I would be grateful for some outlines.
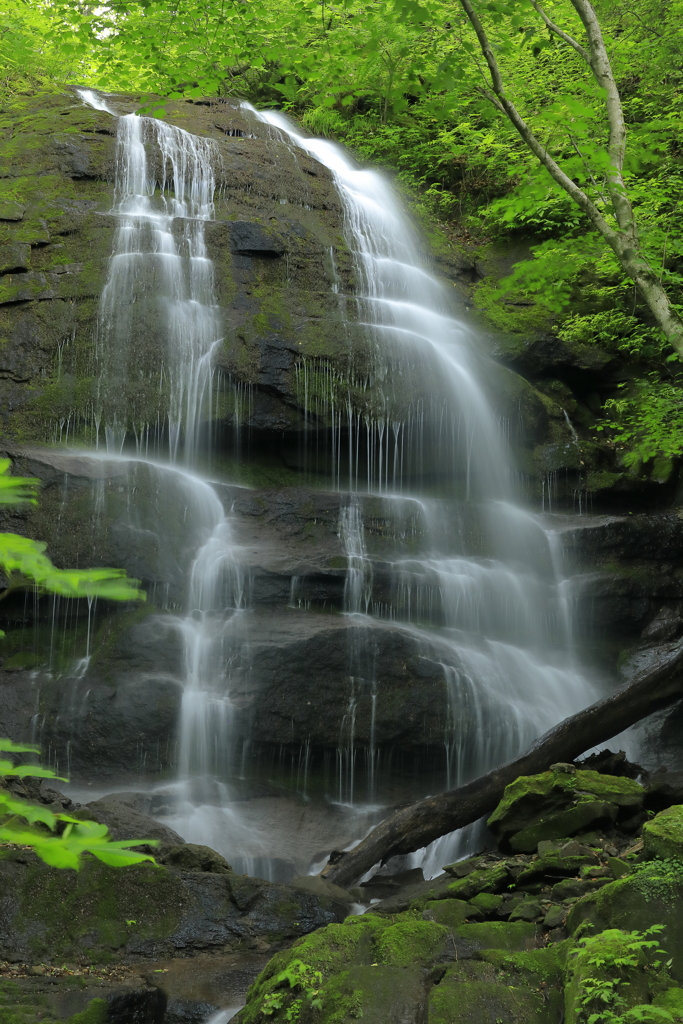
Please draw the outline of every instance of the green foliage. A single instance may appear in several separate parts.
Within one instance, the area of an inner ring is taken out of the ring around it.
[[[0,787],[0,843],[23,846],[33,849],[41,859],[53,867],[78,869],[82,855],[88,853],[110,866],[125,866],[154,858],[129,849],[142,843],[156,845],[154,841],[143,840],[114,842],[109,839],[107,826],[94,822],[82,822],[65,814],[54,814],[45,807],[17,799]],[[129,579],[123,571],[107,569],[83,570],[61,570],[56,568],[44,553],[46,545],[15,534],[2,532],[0,536],[0,567],[8,575],[9,583],[2,597],[17,587],[34,586],[37,590],[73,597],[99,597],[126,601],[145,598],[137,587],[138,581]],[[37,479],[9,476],[10,460],[3,458],[0,462],[0,506],[22,503],[36,504]],[[60,778],[49,769],[23,764],[16,766],[12,760],[0,759],[0,778]],[[18,745],[7,739],[0,739],[0,753],[38,753],[37,748]]]
[[[633,884],[645,897],[648,902],[656,900],[663,900],[667,901],[676,896],[677,892],[683,887],[683,862],[675,858],[658,859],[634,865],[633,872]]]
[[[323,1006],[318,994],[323,982],[322,973],[305,964],[300,960],[294,959],[274,978],[274,989],[264,997],[260,1012],[265,1016],[271,1016],[284,1009],[284,1013],[279,1019],[287,1021],[298,1021],[305,1001],[314,1009],[319,1009]],[[300,997],[291,1000],[292,993],[301,993]]]
[[[78,869],[82,855],[88,853],[110,866],[125,866],[147,860],[154,860],[151,856],[133,851],[129,848],[143,844],[158,845],[154,840],[109,841],[107,826],[89,821],[80,821],[66,814],[54,814],[44,806],[16,799],[4,789],[0,789],[0,843],[32,848],[44,862],[53,867]],[[0,762],[0,777],[60,779],[52,770],[32,765],[15,765],[12,761],[3,758]],[[14,743],[6,739],[0,739],[0,751],[12,753],[39,753],[37,748]],[[61,830],[61,835],[53,834]]]
[[[622,394],[605,402],[605,417],[597,426],[597,431],[609,431],[618,445],[623,449],[622,460],[624,466],[638,468],[643,463],[660,456],[675,457],[683,453],[683,381],[678,378],[663,380],[654,370],[646,378],[620,385]]]
[[[561,339],[570,343],[596,344],[608,350],[649,357],[661,354],[666,342],[658,328],[646,327],[639,319],[615,308],[593,314],[568,316],[563,322],[557,333]]]
[[[68,570],[58,569],[44,553],[47,545],[13,533],[0,532],[0,566],[8,578],[8,584],[0,598],[17,589],[34,588],[39,592],[53,593],[68,597],[96,597],[120,601],[145,600],[145,594],[139,588],[139,581],[128,578],[123,570],[110,569]],[[39,481],[32,478],[13,477],[9,475],[10,459],[1,459],[0,464],[0,506],[21,503],[36,503],[35,492]]]
[[[675,1024],[676,1018],[666,1009],[644,1004],[629,1007],[625,992],[639,969],[668,970],[671,960],[665,963],[663,959],[668,954],[659,946],[658,935],[663,929],[663,925],[655,925],[643,932],[607,932],[579,940],[579,950],[570,953],[570,958],[579,959],[582,967],[579,1024],[634,1024],[639,1021],[664,1021]],[[604,941],[614,937],[615,941]]]

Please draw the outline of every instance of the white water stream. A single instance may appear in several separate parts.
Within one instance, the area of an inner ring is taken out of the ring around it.
[[[372,695],[372,737],[364,768],[368,800],[381,799],[382,759],[375,747],[374,724],[379,699],[367,652],[367,629],[379,618],[391,618],[401,630],[438,648],[449,693],[449,719],[444,728],[448,785],[454,785],[514,755],[549,727],[594,699],[593,688],[573,659],[570,617],[553,535],[513,501],[509,454],[480,385],[471,332],[451,316],[447,294],[422,264],[416,239],[389,186],[379,174],[356,168],[340,148],[327,141],[303,138],[281,114],[249,110],[264,128],[331,169],[344,207],[346,237],[355,258],[360,286],[354,305],[376,350],[376,361],[413,366],[447,403],[438,458],[444,478],[455,481],[466,500],[478,502],[487,556],[473,555],[455,539],[449,504],[419,499],[427,526],[426,553],[392,564],[393,594],[381,607],[373,601],[372,561],[367,553],[360,507],[353,495],[343,506],[339,529],[348,562],[344,612],[350,617],[349,704],[339,741],[337,801],[354,805],[356,699],[361,690]],[[195,553],[188,574],[183,613],[175,619],[184,659],[176,812],[168,822],[189,840],[217,847],[240,869],[269,874],[268,861],[278,854],[269,841],[267,821],[255,829],[236,811],[226,777],[227,752],[233,743],[229,668],[231,642],[248,621],[243,578],[229,520],[213,487],[194,475],[202,425],[210,415],[212,353],[222,336],[204,230],[213,213],[215,145],[163,122],[130,114],[118,117],[114,248],[99,313],[98,355],[101,386],[96,421],[109,457],[121,457],[126,434],[138,437],[137,463],[144,460],[146,427],[140,409],[130,406],[123,383],[136,374],[136,330],[158,330],[165,342],[164,364],[159,369],[160,408],[166,403],[170,467],[155,465],[155,472],[175,474],[193,493],[186,506]],[[400,427],[388,415],[367,484],[385,492],[401,476],[397,456]],[[350,412],[345,426],[340,415],[332,441],[348,431],[348,490],[359,489],[358,423]],[[440,843],[412,859],[435,871],[456,851],[455,841]],[[98,95],[82,90],[83,101],[117,116]],[[136,321],[139,308],[147,309],[148,320]],[[364,820],[359,806],[359,838]]]
[[[442,624],[443,664],[450,697],[450,718],[444,739],[448,749],[448,786],[459,784],[510,758],[561,719],[583,707],[595,697],[594,688],[574,662],[566,591],[558,574],[556,538],[536,518],[513,503],[509,452],[477,378],[472,353],[477,342],[467,327],[453,318],[444,288],[425,270],[411,226],[382,175],[356,167],[340,147],[326,140],[303,137],[281,113],[257,111],[245,104],[254,117],[273,128],[295,148],[309,154],[332,171],[344,208],[346,238],[353,254],[360,283],[356,301],[361,322],[365,322],[385,360],[404,357],[408,365],[418,365],[437,393],[446,385],[450,407],[450,423],[458,424],[456,445],[443,445],[443,476],[465,475],[465,497],[483,501],[482,521],[492,558],[445,557],[438,550],[438,539],[448,535],[449,527],[436,503],[431,504],[433,556],[395,565],[400,599],[388,614],[402,622],[433,620],[436,611]],[[342,530],[349,563],[345,603],[356,624],[352,644],[362,644],[361,613],[371,613],[369,564],[365,554],[361,519],[353,503],[342,512]],[[359,680],[352,678],[350,717]],[[441,840],[439,849],[443,857],[455,852],[458,839],[450,852]],[[381,769],[370,750],[372,776]],[[434,867],[430,850],[424,855],[425,867]],[[382,489],[382,460],[380,456],[378,484]],[[351,485],[353,481],[353,459],[349,459]],[[425,597],[432,606],[426,616]]]

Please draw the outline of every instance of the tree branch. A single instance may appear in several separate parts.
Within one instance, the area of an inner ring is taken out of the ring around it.
[[[474,30],[490,72],[493,89],[495,96],[494,105],[507,116],[528,147],[546,168],[554,179],[586,214],[595,227],[616,252],[620,242],[618,233],[612,228],[586,193],[564,172],[542,144],[505,94],[502,76],[488,38],[479,18],[469,0],[459,0]],[[480,89],[490,100],[489,90]]]
[[[597,16],[589,0],[571,0],[572,4],[579,16],[586,32],[590,57],[589,63],[594,76],[599,86],[605,90],[605,102],[609,131],[608,151],[611,167],[607,177],[611,197],[619,227],[629,238],[631,247],[636,248],[637,242],[633,212],[624,184],[622,175],[626,146],[626,128],[619,91],[614,77]]]
[[[547,28],[574,49],[590,67],[591,61],[589,52],[575,39],[550,20],[541,7],[537,0],[530,0],[532,5],[544,22]]]
[[[589,65],[598,84],[605,90],[609,135],[609,158],[611,166],[607,178],[607,187],[618,230],[604,217],[597,206],[572,178],[564,172],[522,117],[512,101],[506,96],[501,72],[485,30],[470,0],[458,0],[473,29],[489,70],[492,88],[478,87],[480,92],[490,100],[498,110],[504,113],[529,149],[546,169],[554,180],[584,213],[615,254],[623,270],[635,283],[659,326],[679,356],[683,359],[683,324],[651,266],[639,251],[636,222],[622,176],[626,139],[626,130],[620,98],[596,14],[589,0],[571,0],[585,28],[588,41]],[[569,46],[577,42],[566,34]]]

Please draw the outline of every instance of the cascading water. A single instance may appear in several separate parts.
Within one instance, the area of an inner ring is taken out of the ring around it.
[[[375,739],[375,720],[382,710],[370,630],[384,619],[439,662],[450,701],[443,734],[446,785],[453,785],[513,755],[552,724],[592,700],[593,689],[573,660],[568,609],[555,540],[539,519],[514,505],[510,456],[480,384],[482,374],[468,330],[451,316],[447,294],[421,264],[418,244],[389,187],[377,173],[356,169],[340,149],[327,141],[302,138],[280,114],[250,112],[265,129],[331,169],[344,207],[346,237],[357,265],[358,295],[345,297],[336,278],[340,307],[350,312],[370,340],[373,407],[363,419],[338,378],[322,381],[330,396],[333,484],[352,493],[341,504],[339,535],[347,566],[343,611],[348,618],[348,704],[338,739],[336,783],[331,798],[354,809],[356,838],[367,828],[367,806],[383,800],[382,786],[391,769]],[[182,642],[182,691],[177,778],[168,822],[187,839],[219,848],[238,869],[269,876],[276,853],[268,822],[237,812],[229,781],[239,738],[233,734],[232,653],[245,639],[249,618],[245,579],[230,525],[215,487],[196,475],[202,423],[211,416],[212,356],[221,340],[221,326],[205,239],[206,224],[213,216],[215,145],[162,122],[129,114],[118,117],[114,215],[117,225],[108,278],[101,300],[97,346],[99,388],[93,414],[100,458],[121,460],[125,438],[136,437],[136,455],[128,459],[132,473],[145,466],[183,509],[184,545],[193,553],[184,560],[184,597],[166,598],[166,607],[183,607],[182,615],[159,616],[159,630],[173,629]],[[362,491],[380,494],[391,515],[408,503],[416,508],[423,527],[420,548],[375,570],[363,524]],[[139,336],[157,338],[163,364],[151,371],[130,341]],[[358,702],[370,700],[370,743],[361,758],[355,732]],[[452,857],[456,847],[443,840],[419,859],[430,872]],[[302,359],[295,366],[307,410],[317,366]],[[436,466],[447,501],[437,500],[424,486]],[[97,94],[80,91],[84,102],[117,116]],[[290,605],[305,615],[293,575]],[[158,462],[162,435],[166,435],[170,465]],[[477,520],[477,540],[464,524],[467,517]],[[305,791],[310,750],[302,752]],[[357,386],[370,391],[368,375]]]
[[[135,433],[138,454],[131,464],[144,463],[151,427],[127,401],[136,371],[131,341],[137,331],[155,330],[155,317],[165,343],[165,362],[159,370],[159,393],[167,403],[168,450],[171,462],[193,466],[197,460],[202,420],[210,419],[212,353],[222,340],[213,280],[213,264],[206,254],[204,224],[213,217],[214,164],[220,159],[215,144],[164,122],[132,113],[118,117],[114,215],[118,222],[107,280],[100,303],[97,349],[99,369],[97,424],[103,424],[107,453],[119,455],[131,430]],[[178,737],[178,781],[172,802],[172,824],[188,839],[221,847],[238,867],[253,867],[253,861],[240,855],[245,831],[234,811],[226,809],[231,797],[223,780],[230,754],[231,712],[228,647],[242,624],[235,621],[244,605],[244,582],[229,521],[212,485],[175,465],[167,468],[155,461],[153,471],[188,489],[186,501],[187,534],[197,550],[188,572],[184,615],[172,620],[181,641],[183,690]],[[99,95],[81,89],[84,102],[118,116]],[[158,625],[162,632],[169,627],[165,617]],[[214,819],[225,812],[224,824]]]
[[[220,157],[214,143],[164,122],[132,113],[118,118],[115,192],[113,213],[117,226],[108,277],[100,302],[97,354],[98,391],[95,409],[97,433],[104,427],[107,450],[120,452],[129,431],[135,431],[139,447],[148,446],[150,428],[159,427],[166,417],[170,458],[196,464],[200,422],[211,397],[211,356],[222,339],[219,312],[214,292],[213,265],[207,254],[204,233],[206,221],[213,219],[214,165]],[[141,395],[145,367],[140,365],[140,347],[132,342],[146,336],[160,339],[164,362],[157,369],[157,422],[150,422],[149,398]],[[80,91],[84,101],[113,114],[108,105],[92,92]],[[151,169],[146,143],[157,166]]]
[[[443,539],[449,535],[449,506],[423,499],[429,531],[429,558],[408,559],[394,566],[394,599],[382,612],[433,643],[437,626],[450,700],[450,720],[445,731],[448,786],[458,784],[513,756],[557,721],[581,708],[594,697],[593,687],[574,662],[570,641],[565,590],[557,573],[557,545],[538,519],[514,505],[510,457],[478,380],[468,330],[452,318],[442,286],[423,268],[413,231],[381,175],[355,167],[339,147],[325,140],[305,138],[278,112],[258,112],[249,107],[253,116],[331,170],[344,207],[346,236],[355,260],[360,286],[356,301],[360,320],[374,337],[378,364],[403,361],[449,403],[437,442],[442,471],[456,493],[479,503],[487,557],[473,557],[452,538],[447,546],[457,550],[444,557]],[[354,503],[343,510],[341,525],[348,561],[345,610],[357,620],[372,613],[371,586],[357,528],[353,529]],[[387,490],[396,473],[390,471],[388,417],[372,475],[368,458],[368,489]],[[357,457],[354,464],[354,419],[349,413],[349,490],[358,489]],[[350,662],[356,665],[361,626],[352,632]],[[357,681],[351,672],[351,715]],[[432,851],[425,858],[425,867],[433,867]],[[441,840],[439,852],[448,855]]]

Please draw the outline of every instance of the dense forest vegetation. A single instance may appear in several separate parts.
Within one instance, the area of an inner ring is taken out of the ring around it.
[[[253,0],[249,2],[136,0],[96,8],[71,0],[38,4],[15,0],[6,6],[0,49],[3,101],[29,88],[73,81],[141,94],[141,105],[152,111],[159,97],[236,96],[289,111],[311,131],[343,141],[363,159],[394,171],[417,212],[443,226],[455,244],[531,237],[533,254],[495,289],[485,281],[475,299],[504,330],[509,323],[550,324],[563,340],[593,343],[620,355],[628,378],[606,402],[597,426],[622,449],[625,463],[636,466],[658,455],[676,456],[683,451],[680,357],[608,244],[579,207],[541,165],[505,115],[492,103],[486,66],[464,6],[433,0],[384,0],[374,3]],[[596,8],[628,129],[622,181],[635,213],[640,253],[668,298],[675,321],[682,301],[681,162],[681,4],[676,0],[604,0]],[[509,96],[543,147],[613,226],[616,222],[609,192],[610,168],[605,93],[575,47],[545,26],[556,23],[574,39],[585,38],[578,14],[570,3],[538,4],[489,2],[479,10]]]

